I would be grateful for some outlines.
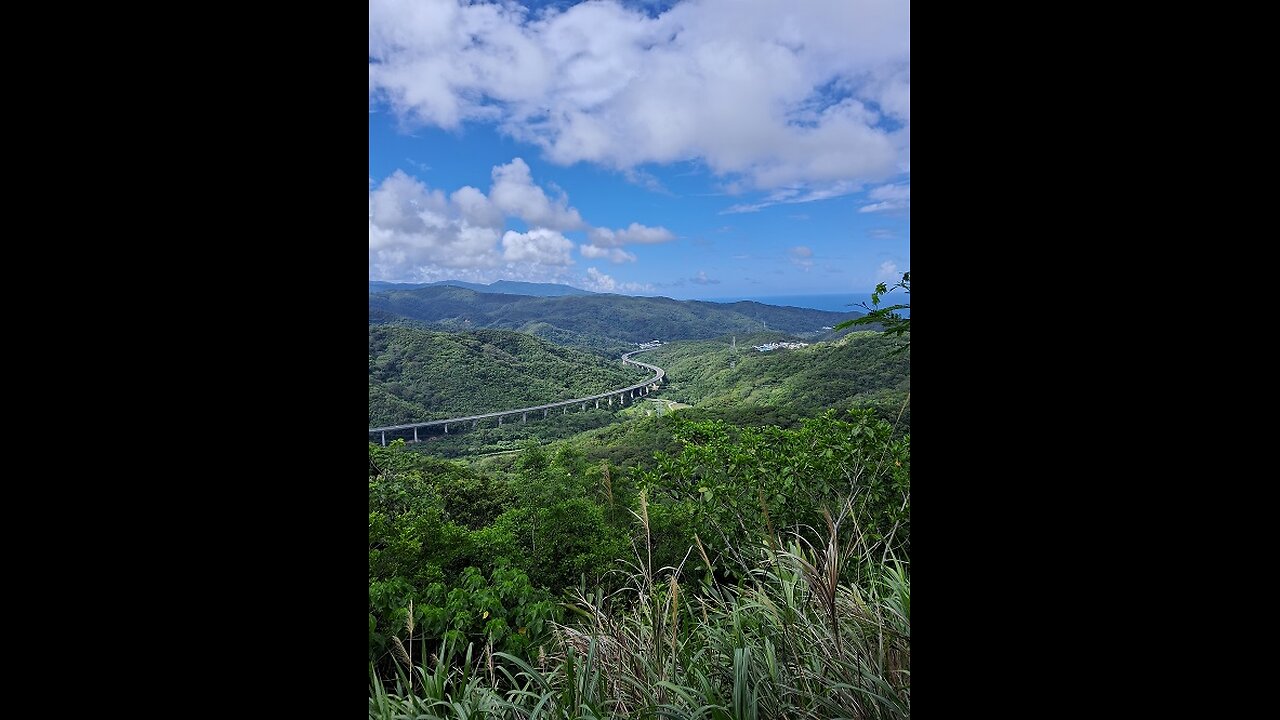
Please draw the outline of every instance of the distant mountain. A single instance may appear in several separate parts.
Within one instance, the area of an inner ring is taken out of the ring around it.
[[[369,280],[369,292],[372,293],[399,290],[410,290],[426,287],[430,284],[424,283],[399,283]]]
[[[590,395],[625,386],[643,379],[647,372],[587,353],[555,345],[529,335],[503,330],[483,330],[472,332],[437,332],[409,326],[371,325],[369,329],[369,417],[370,427],[459,416],[527,406]]]
[[[522,282],[501,280],[487,285],[454,280],[448,280],[429,283],[394,283],[382,281],[369,281],[369,293],[393,291],[404,291],[428,287],[448,286],[468,289],[484,293],[493,293],[542,297],[548,297],[596,294],[591,292],[563,284]]]
[[[530,333],[560,344],[584,346],[608,354],[626,345],[651,340],[706,339],[725,335],[775,331],[811,338],[827,332],[822,329],[863,314],[855,312],[832,312],[800,308],[771,306],[755,302],[719,303],[696,301],[679,301],[662,297],[637,297],[609,294],[537,297],[480,292],[458,287],[435,286],[370,294],[370,323],[386,322],[399,316],[444,329],[504,328]]]

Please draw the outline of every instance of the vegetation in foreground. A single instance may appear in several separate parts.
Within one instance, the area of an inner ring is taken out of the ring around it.
[[[832,412],[792,428],[739,428],[720,422],[673,421],[680,451],[659,454],[651,468],[623,471],[605,462],[593,464],[569,443],[550,451],[531,443],[519,454],[511,474],[485,473],[407,451],[402,444],[370,448],[370,717],[394,717],[908,717],[910,713],[910,438],[869,409],[838,417]]]

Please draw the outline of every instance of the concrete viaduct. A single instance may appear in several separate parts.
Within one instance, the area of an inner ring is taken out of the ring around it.
[[[408,433],[412,432],[412,440],[417,443],[419,429],[442,426],[445,433],[449,433],[450,426],[460,427],[469,422],[473,428],[481,421],[496,418],[499,426],[503,424],[503,418],[513,418],[518,415],[522,423],[527,421],[529,413],[543,412],[543,418],[548,417],[551,410],[561,408],[564,415],[571,406],[577,405],[586,411],[588,403],[593,403],[596,409],[604,399],[611,407],[616,397],[620,406],[631,400],[657,389],[666,372],[660,367],[629,359],[633,355],[653,348],[646,348],[622,354],[622,361],[653,371],[653,376],[637,384],[621,389],[586,397],[567,400],[549,404],[463,417],[374,428],[368,430],[373,439],[380,438],[381,444],[386,446],[388,435],[409,437]]]

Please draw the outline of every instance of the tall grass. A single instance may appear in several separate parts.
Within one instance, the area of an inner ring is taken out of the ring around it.
[[[647,505],[642,497],[637,518],[646,551],[636,550],[622,590],[611,595],[577,592],[571,607],[576,621],[556,626],[554,645],[538,658],[538,667],[510,654],[468,647],[464,657],[453,663],[448,647],[417,665],[405,660],[394,688],[387,687],[371,670],[370,718],[625,718],[739,720],[762,718],[906,718],[910,716],[910,579],[908,566],[865,545],[846,507],[836,516],[827,513],[823,530],[778,535],[737,550],[750,565],[746,579],[734,586],[684,575],[683,566],[651,568]],[[696,549],[709,566],[700,540]]]

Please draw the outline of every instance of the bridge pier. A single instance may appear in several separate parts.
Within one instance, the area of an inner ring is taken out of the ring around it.
[[[381,433],[381,443],[384,448],[386,445],[386,440],[385,431]]]
[[[503,423],[503,420],[501,415],[499,415],[498,418],[498,424],[500,427]]]
[[[611,407],[613,403],[613,396],[609,396],[608,401],[608,405]]]
[[[587,403],[586,405],[585,401],[581,406],[581,411],[585,411]]]
[[[598,397],[595,401],[595,408],[598,409],[599,409],[599,401]]]
[[[415,443],[419,442],[418,433],[418,428],[414,426],[414,441]]]
[[[448,434],[448,423],[444,424],[444,433],[447,434]]]
[[[522,413],[522,421],[520,422],[525,423],[527,420],[527,411],[526,413]]]
[[[544,409],[544,419],[547,418],[549,410],[550,409]]]
[[[473,420],[473,429],[475,429],[478,425],[478,420]]]
[[[567,406],[562,406],[562,415],[567,414]]]

